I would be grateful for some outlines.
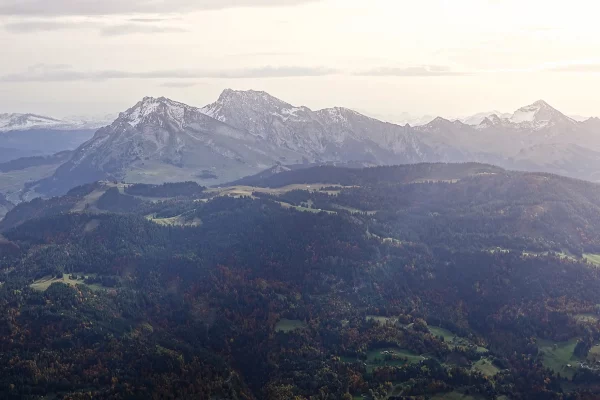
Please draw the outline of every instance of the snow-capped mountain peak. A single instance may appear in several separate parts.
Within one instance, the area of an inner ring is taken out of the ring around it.
[[[454,125],[453,124],[453,122],[445,118],[439,116],[437,117],[427,124],[423,126],[423,127],[435,129],[442,128],[446,126]]]
[[[32,114],[24,114],[12,113],[10,114],[0,114],[0,132],[5,132],[19,130],[25,130],[49,128],[53,128],[67,125],[67,122],[55,118]]]
[[[564,121],[569,122],[576,122],[571,119],[552,107],[546,102],[542,100],[538,100],[532,104],[521,108],[514,113],[509,119],[511,123],[518,124],[524,124],[531,125],[539,129],[549,125]]]
[[[299,111],[306,111],[307,109],[303,107],[295,107],[263,91],[247,90],[249,91],[241,91],[229,89],[225,89],[219,97],[217,101],[202,108],[201,112],[222,122],[228,122],[237,117],[240,112],[248,116],[254,113],[278,116],[285,118],[296,116]]]
[[[155,123],[159,123],[166,118],[170,122],[174,123],[180,128],[184,126],[186,113],[191,112],[201,113],[199,109],[162,97],[157,98],[151,97],[145,97],[133,107],[119,115],[117,122],[123,122],[128,123],[131,127],[135,128],[142,124]]]
[[[350,119],[355,118],[359,118],[371,121],[376,121],[372,118],[350,109],[342,107],[334,107],[332,108],[328,108],[316,111],[316,114],[327,119],[327,121],[343,124],[347,124]]]
[[[492,110],[494,111],[483,112],[473,115],[465,117],[459,118],[457,119],[467,125],[477,126],[481,124],[488,118],[492,121],[494,116],[501,119],[504,118],[508,118],[513,114],[505,114],[496,110]]]
[[[502,119],[496,114],[492,114],[486,117],[485,117],[481,123],[477,125],[476,129],[483,129],[494,126],[502,124]]]

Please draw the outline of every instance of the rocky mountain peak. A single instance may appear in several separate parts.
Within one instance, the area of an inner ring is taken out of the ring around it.
[[[144,97],[141,101],[131,108],[120,114],[117,123],[126,123],[135,128],[143,124],[161,124],[167,121],[175,124],[181,128],[184,124],[184,118],[187,113],[200,113],[199,109],[187,105],[164,97]]]
[[[561,122],[574,122],[572,119],[566,116],[551,106],[543,100],[538,100],[532,104],[521,108],[514,113],[510,118],[510,122],[517,124],[535,125],[538,127],[543,127]]]
[[[279,108],[284,107],[294,107],[289,104],[263,91],[257,91],[253,90],[241,91],[229,89],[225,89],[216,102],[225,105],[231,105],[235,104],[242,105],[246,105],[253,104],[265,107],[275,107]]]

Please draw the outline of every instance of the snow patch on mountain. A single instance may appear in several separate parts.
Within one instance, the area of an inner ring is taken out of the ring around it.
[[[493,117],[504,119],[505,118],[510,118],[512,114],[507,114],[496,110],[493,111],[478,113],[474,115],[460,118],[457,119],[466,125],[477,126],[483,123],[486,119],[490,119]]]
[[[539,100],[529,106],[523,107],[516,111],[509,119],[511,123],[525,125],[537,130],[542,129],[550,125],[555,125],[562,122],[571,123],[576,123],[576,121],[566,116],[555,109],[543,100]]]
[[[124,121],[134,128],[139,126],[140,124],[150,122],[147,118],[155,116],[167,118],[181,128],[185,125],[184,119],[186,111],[199,112],[199,109],[162,97],[158,98],[150,97],[145,97],[142,101],[138,102],[134,107],[119,115],[119,120]]]
[[[20,130],[25,130],[62,127],[69,125],[64,121],[49,117],[42,116],[34,114],[20,114],[14,113],[8,114],[0,114],[0,132],[4,132]]]
[[[47,129],[45,130],[89,130],[96,129],[109,124],[114,120],[114,116],[105,116],[101,118],[83,117],[72,117],[61,119],[29,113],[22,114],[16,113],[5,113],[0,115],[0,132],[26,131]]]

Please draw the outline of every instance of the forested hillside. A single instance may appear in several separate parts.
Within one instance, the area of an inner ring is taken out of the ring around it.
[[[2,221],[0,243],[0,398],[124,399],[133,398],[222,399],[593,399],[600,395],[600,238],[600,186],[547,174],[512,172],[481,164],[422,164],[357,170],[326,167],[290,171],[233,187],[208,189],[192,183],[152,186],[102,182],[74,189],[65,197],[20,204]]]

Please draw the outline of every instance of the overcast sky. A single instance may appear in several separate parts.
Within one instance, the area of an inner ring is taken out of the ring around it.
[[[293,104],[318,108],[339,105],[382,116],[404,113],[457,116],[495,109],[506,113],[541,98],[568,114],[600,115],[600,45],[599,2],[589,0],[288,0],[0,0],[0,112],[33,112],[57,116],[112,113],[124,110],[146,95],[165,96],[199,107],[215,100],[223,88],[264,90]]]

